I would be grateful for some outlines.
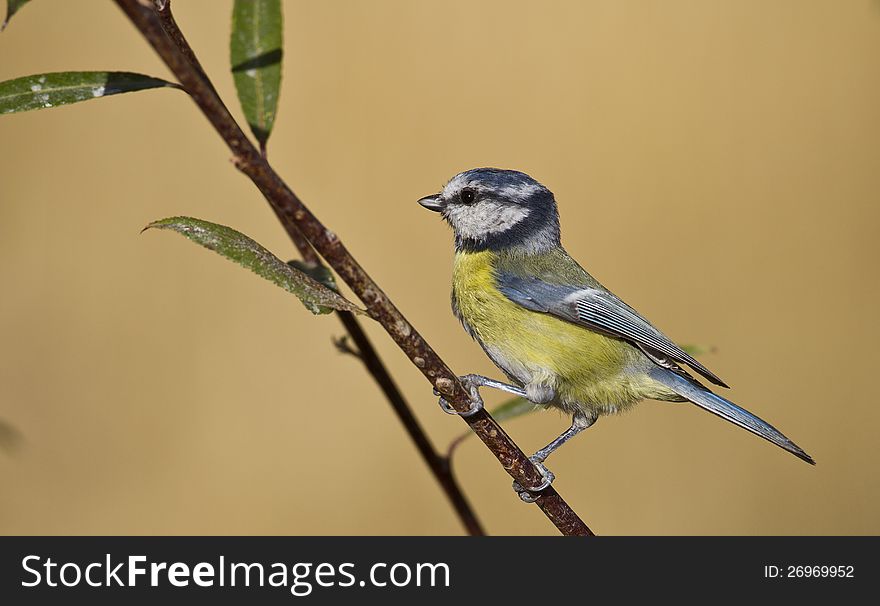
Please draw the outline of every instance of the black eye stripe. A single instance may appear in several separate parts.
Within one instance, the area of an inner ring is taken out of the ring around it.
[[[467,204],[472,204],[475,199],[475,191],[470,188],[465,188],[461,190],[459,197],[462,203]]]

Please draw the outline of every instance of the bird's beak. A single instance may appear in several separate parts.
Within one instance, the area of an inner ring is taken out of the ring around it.
[[[418,200],[418,203],[425,208],[432,211],[437,212],[441,212],[445,208],[445,204],[437,194],[424,197]]]

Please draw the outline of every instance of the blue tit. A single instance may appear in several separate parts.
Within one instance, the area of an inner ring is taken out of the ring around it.
[[[555,407],[573,416],[572,427],[531,458],[545,472],[542,463],[560,445],[594,423],[599,416],[625,411],[643,399],[677,402],[688,401],[783,448],[812,465],[814,459],[774,427],[705,387],[686,367],[717,386],[728,386],[719,378],[591,276],[561,246],[559,217],[554,196],[546,187],[522,172],[480,167],[454,176],[439,193],[418,200],[423,207],[439,213],[454,230],[455,254],[453,272],[452,309],[468,333],[480,344],[489,357],[515,385],[504,384],[476,375],[465,376],[470,388],[488,385],[523,395],[536,404]]]

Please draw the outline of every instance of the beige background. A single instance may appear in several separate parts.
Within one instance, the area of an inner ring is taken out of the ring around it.
[[[553,2],[287,1],[283,92],[269,156],[321,219],[330,225],[455,370],[498,374],[452,318],[448,301],[451,243],[449,230],[414,203],[461,169],[484,165],[524,169],[556,191],[567,249],[598,277],[678,341],[716,347],[703,361],[734,386],[729,396],[777,425],[817,458],[815,469],[694,407],[647,403],[625,417],[605,419],[550,461],[561,494],[601,534],[877,534],[880,530],[877,428],[878,193],[880,189],[880,4],[869,0]],[[192,103],[175,90],[159,90],[0,119],[0,416],[24,435],[14,452],[0,452],[0,533],[457,534],[459,524],[372,382],[355,360],[336,353],[330,338],[343,332],[334,317],[313,318],[286,293],[170,233],[137,233],[151,219],[184,213],[238,227],[286,258],[292,249],[261,196],[228,163],[229,154]],[[112,3],[41,0],[24,7],[0,39],[0,78],[67,69],[126,69],[166,77],[168,72]],[[548,520],[512,495],[509,479],[486,450],[470,439],[456,460],[462,484],[492,534],[552,534]],[[238,113],[227,62],[230,2],[175,0],[178,18],[219,89]],[[368,330],[439,448],[465,427],[439,411],[428,385],[374,324]],[[510,433],[526,450],[536,450],[568,423],[550,412],[509,422]]]

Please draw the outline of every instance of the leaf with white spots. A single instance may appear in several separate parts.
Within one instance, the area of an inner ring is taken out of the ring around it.
[[[287,262],[292,267],[304,273],[335,292],[340,292],[332,271],[327,267],[322,264],[311,264],[301,260],[292,260]]]
[[[265,152],[265,145],[274,124],[280,90],[283,22],[280,0],[236,0],[234,4],[230,45],[231,68],[239,100],[246,119],[261,148]]]
[[[13,15],[24,5],[31,0],[7,0],[7,12],[6,17],[3,23],[0,27],[0,31],[5,29]]]
[[[47,108],[75,103],[111,95],[161,87],[181,88],[179,85],[163,80],[139,74],[124,72],[59,72],[27,76],[0,83],[0,115]]]
[[[282,261],[255,241],[232,228],[202,220],[189,217],[173,217],[150,223],[145,229],[170,229],[246,268],[298,297],[309,311],[315,314],[331,313],[333,309],[360,313],[365,312],[323,284],[296,268]]]

